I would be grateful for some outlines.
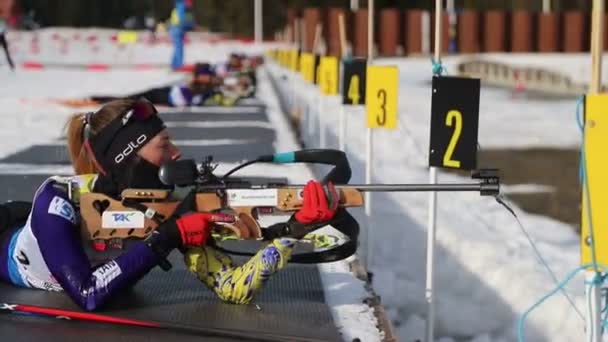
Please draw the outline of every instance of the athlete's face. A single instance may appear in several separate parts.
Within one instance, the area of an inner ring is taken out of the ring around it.
[[[210,84],[212,80],[212,76],[208,74],[201,74],[197,76],[196,75],[195,82],[202,84]]]
[[[138,155],[142,158],[155,165],[160,166],[165,163],[170,161],[179,159],[181,157],[181,153],[172,141],[167,129],[164,129],[146,144],[138,151]]]

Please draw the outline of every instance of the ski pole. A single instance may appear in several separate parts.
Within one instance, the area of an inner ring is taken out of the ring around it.
[[[145,321],[84,312],[29,305],[0,303],[0,312],[11,313],[25,313],[45,316],[60,319],[90,321],[90,322],[105,323],[170,330],[180,332],[199,335],[231,338],[252,341],[302,341],[319,342],[319,339],[268,333],[256,333],[248,332],[236,329],[228,329],[205,327],[198,327],[176,323]]]

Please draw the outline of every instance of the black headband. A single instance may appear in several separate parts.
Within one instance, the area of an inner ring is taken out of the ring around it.
[[[86,125],[84,133],[86,138],[85,145],[94,156],[98,167],[103,174],[111,172],[121,171],[128,160],[134,157],[138,151],[156,135],[165,128],[163,121],[155,114],[143,119],[138,118],[133,115],[133,108],[123,115],[116,117],[111,123],[106,126],[98,133],[92,136],[86,137],[88,134]]]

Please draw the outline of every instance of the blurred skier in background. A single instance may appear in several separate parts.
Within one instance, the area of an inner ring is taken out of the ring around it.
[[[185,33],[193,29],[193,19],[191,10],[192,6],[192,0],[175,0],[175,7],[172,12],[170,18],[170,27],[169,31],[174,45],[174,51],[171,63],[172,69],[178,69],[183,65],[184,43]]]
[[[9,51],[7,42],[6,37],[7,23],[5,18],[1,17],[0,18],[0,44],[2,47],[4,51],[6,58],[7,61],[10,67],[14,72],[15,68],[15,67]]]

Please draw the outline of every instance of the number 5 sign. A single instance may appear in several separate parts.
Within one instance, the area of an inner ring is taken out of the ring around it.
[[[333,56],[327,56],[325,57],[321,57],[320,65],[319,78],[319,84],[321,89],[321,93],[325,95],[336,95],[338,92],[338,79],[339,75],[338,71],[338,59]]]
[[[392,129],[396,128],[397,122],[397,114],[399,75],[397,66],[368,66],[366,80],[366,93],[367,127],[372,128],[383,128]]]
[[[480,80],[469,78],[443,77],[433,77],[432,86],[433,92],[432,97],[429,165],[436,167],[472,170],[477,168],[478,126],[479,115]]]

